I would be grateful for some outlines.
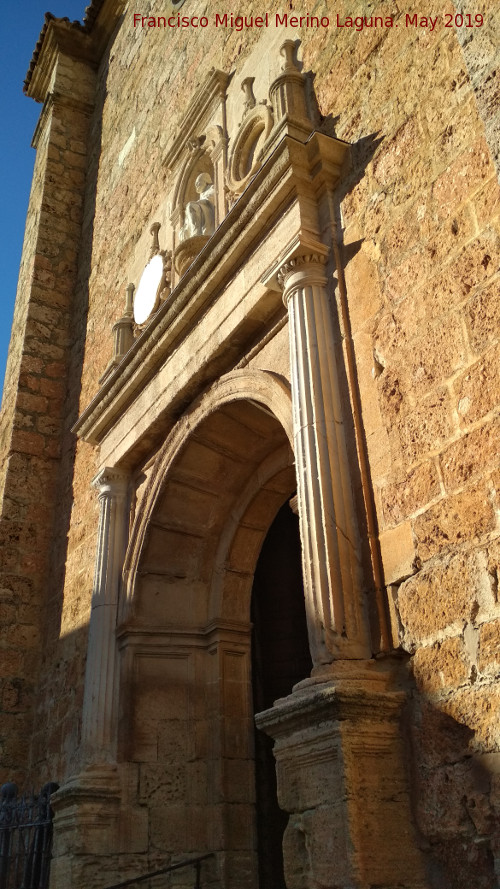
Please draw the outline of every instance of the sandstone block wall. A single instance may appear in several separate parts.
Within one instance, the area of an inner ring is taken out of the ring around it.
[[[61,468],[64,453],[72,454],[72,443],[67,441],[67,391],[73,329],[73,292],[77,268],[86,164],[86,140],[93,92],[93,72],[62,56],[53,80],[52,93],[43,110],[34,138],[37,154],[30,201],[0,421],[2,510],[0,527],[2,554],[0,593],[2,633],[1,646],[2,780],[16,780],[22,785],[26,777],[39,669],[45,651],[50,607],[61,610],[61,586],[54,588],[58,548],[64,550],[66,529],[61,484]]]
[[[304,70],[314,72],[314,91],[328,131],[352,144],[351,163],[339,190],[337,212],[349,312],[348,336],[352,336],[372,497],[374,501],[385,582],[393,605],[395,641],[408,654],[413,687],[408,723],[414,758],[414,807],[423,845],[430,851],[432,886],[493,888],[494,826],[498,813],[498,546],[498,325],[500,196],[494,161],[494,123],[491,111],[495,49],[490,37],[497,12],[485,3],[485,30],[470,34],[444,27],[443,15],[455,7],[419,4],[419,16],[440,14],[436,29],[407,27],[397,4],[385,3],[372,14],[393,15],[398,29],[292,29],[286,36],[300,39]],[[86,116],[53,127],[51,141],[39,145],[2,422],[9,483],[26,492],[25,477],[44,479],[42,492],[33,488],[7,521],[33,530],[29,544],[7,523],[16,556],[9,573],[19,587],[5,584],[5,620],[27,625],[27,636],[11,630],[3,650],[10,663],[4,697],[8,719],[19,725],[17,690],[32,672],[20,663],[41,625],[32,613],[31,586],[47,575],[69,349],[74,358],[66,410],[83,411],[96,391],[112,350],[111,326],[122,315],[128,275],[141,266],[146,232],[173,185],[163,159],[188,101],[212,66],[240,75],[252,52],[265,69],[278,43],[275,31],[214,29],[170,31],[134,29],[131,14],[126,10],[98,70],[94,115],[86,138]],[[32,751],[23,750],[23,763],[31,756],[33,780],[62,779],[76,768],[86,629],[90,608],[98,508],[89,486],[98,458],[88,445],[78,442],[71,472],[70,452],[61,476],[64,491],[72,486],[73,503],[62,575],[53,567],[49,613],[50,645],[39,680],[39,705]],[[268,346],[252,363],[283,368],[282,347]],[[362,3],[346,0],[336,5],[340,17],[368,14]],[[301,14],[332,14],[325,4],[305,0]],[[267,12],[262,0],[252,0],[245,11],[248,16]],[[85,138],[88,142],[86,198],[82,206]],[[204,14],[202,0],[188,0],[189,15]],[[164,14],[163,2],[151,0],[150,15]],[[60,695],[70,676],[72,694]],[[37,216],[50,199],[47,218]],[[33,567],[17,562],[26,560],[37,554]],[[77,246],[83,220],[76,278]],[[456,821],[448,820],[451,800]],[[62,194],[59,177],[69,180]]]
[[[499,289],[499,187],[486,132],[455,34],[437,29],[435,34],[415,33],[391,55],[389,38],[380,50],[388,78],[408,85],[402,94],[390,96],[372,64],[359,67],[351,88],[364,96],[363,126],[370,115],[375,125],[369,130],[387,132],[387,119],[393,120],[393,133],[380,144],[362,179],[343,201],[345,255],[362,242],[352,259],[347,258],[346,275],[368,453],[375,496],[385,578],[396,605],[400,643],[413,657],[409,667],[416,683],[410,720],[416,764],[415,802],[418,825],[431,851],[432,877],[437,885],[494,886],[495,825],[497,817],[498,681],[490,645],[497,624],[498,518],[498,391],[497,372]],[[357,110],[352,124],[343,125],[338,134],[352,142],[361,135]]]

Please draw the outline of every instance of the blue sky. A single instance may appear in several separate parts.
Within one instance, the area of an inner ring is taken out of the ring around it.
[[[0,209],[0,266],[2,281],[2,293],[0,303],[0,391],[3,384],[25,224],[35,153],[30,141],[42,106],[23,95],[23,83],[37,39],[44,22],[44,14],[47,9],[57,16],[83,20],[84,10],[90,0],[23,0],[22,4],[15,2],[2,4],[2,13],[0,17],[0,68],[2,87],[3,132],[0,141],[0,174],[2,182]]]

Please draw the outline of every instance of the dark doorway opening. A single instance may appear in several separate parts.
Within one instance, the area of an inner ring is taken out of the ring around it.
[[[279,511],[264,541],[257,564],[252,591],[251,610],[252,630],[252,667],[254,712],[259,712],[272,706],[274,701],[289,694],[296,683],[310,675],[312,665],[308,642],[301,564],[301,550],[298,520],[287,501]],[[282,841],[288,817],[278,806],[273,740],[256,728],[255,740],[256,806],[260,889],[285,889],[283,866]]]

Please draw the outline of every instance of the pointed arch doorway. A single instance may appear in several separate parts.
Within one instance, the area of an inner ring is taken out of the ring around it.
[[[287,504],[297,485],[290,441],[290,398],[286,386],[269,375],[256,372],[249,386],[248,373],[238,389],[234,379],[220,383],[175,427],[156,463],[142,511],[136,522],[127,562],[129,585],[119,636],[122,653],[122,711],[119,751],[137,774],[137,804],[147,809],[149,851],[179,857],[216,851],[220,884],[248,887],[269,889],[282,865],[275,856],[269,865],[269,834],[282,835],[283,825],[276,799],[274,763],[268,747],[266,765],[261,769],[260,752],[256,771],[254,715],[256,707],[268,706],[274,693],[289,693],[294,682],[308,674],[306,618],[300,584],[300,548],[295,517]],[[301,669],[271,661],[273,646],[265,641],[272,619],[277,652],[298,644]],[[288,604],[286,576],[293,561],[295,590],[292,598],[301,602],[302,613]],[[252,666],[252,588],[254,592],[254,646],[260,650]],[[270,588],[276,588],[275,615],[269,618]],[[289,637],[290,620],[279,620],[279,611],[295,615]],[[276,551],[276,538],[288,539],[287,548]],[[272,578],[279,575],[283,578],[278,587]],[[256,670],[267,674],[256,681]]]

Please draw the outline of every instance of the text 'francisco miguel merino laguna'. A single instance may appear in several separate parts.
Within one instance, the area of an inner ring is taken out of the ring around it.
[[[416,14],[406,14],[397,21],[391,16],[374,16],[342,17],[337,14],[333,19],[326,16],[319,17],[310,15],[301,16],[277,13],[273,14],[267,13],[261,16],[248,16],[228,14],[217,14],[213,17],[183,16],[179,14],[168,17],[145,16],[138,13],[133,13],[133,28],[205,28],[209,25],[241,31],[246,29],[276,27],[309,28],[349,28],[361,31],[366,28],[383,28],[402,27],[423,28],[433,31],[441,17],[437,16],[420,16]],[[454,15],[447,13],[442,18],[444,27],[474,28],[483,26],[483,16],[479,14],[458,13]]]

